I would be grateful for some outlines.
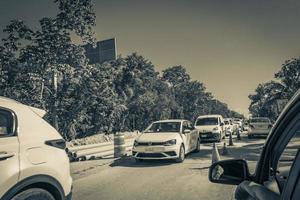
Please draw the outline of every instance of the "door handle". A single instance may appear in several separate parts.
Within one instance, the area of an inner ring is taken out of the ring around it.
[[[4,152],[0,152],[0,161],[5,160],[14,156],[15,154],[14,153]]]

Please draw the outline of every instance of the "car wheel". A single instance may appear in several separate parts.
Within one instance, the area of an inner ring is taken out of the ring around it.
[[[185,158],[185,150],[183,144],[180,146],[179,156],[175,161],[179,163],[183,162]]]
[[[18,194],[10,200],[55,200],[55,198],[47,191],[43,189],[37,188],[33,188],[26,190]]]
[[[197,140],[197,145],[194,151],[196,153],[200,151],[200,139]]]

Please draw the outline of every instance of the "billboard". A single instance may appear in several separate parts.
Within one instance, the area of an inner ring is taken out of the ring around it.
[[[116,40],[115,38],[111,38],[106,40],[98,41],[95,48],[91,45],[89,44],[84,46],[86,52],[86,56],[89,60],[89,64],[104,63],[102,62],[108,61],[115,60],[117,56],[116,44]]]

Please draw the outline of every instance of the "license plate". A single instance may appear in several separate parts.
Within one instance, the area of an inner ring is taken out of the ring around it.
[[[148,147],[144,150],[147,152],[159,152],[164,151],[164,148],[158,147]]]

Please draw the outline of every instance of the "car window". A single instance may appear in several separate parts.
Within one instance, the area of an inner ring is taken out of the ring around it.
[[[183,131],[187,129],[190,129],[189,125],[188,127],[188,123],[189,122],[185,121],[183,123]]]
[[[271,175],[270,179],[275,178],[279,189],[281,191],[283,190],[285,186],[289,176],[290,172],[298,151],[300,147],[300,115],[295,116],[292,120],[289,120],[289,124],[285,126],[284,130],[282,133],[282,137],[278,138],[276,145],[272,148],[274,148],[272,152],[273,152],[274,156],[271,160],[271,171],[273,171],[274,172],[269,175]]]
[[[300,129],[298,129],[294,134],[294,135],[287,145],[282,153],[278,162],[277,169],[282,169],[284,168],[288,173],[290,169],[296,156],[298,149],[299,151],[300,145]]]
[[[10,136],[14,134],[14,123],[13,114],[11,112],[1,109],[0,112],[0,137]]]
[[[188,122],[188,129],[193,130],[194,130],[194,127],[192,123],[190,122]]]
[[[218,125],[218,118],[213,117],[211,118],[201,118],[197,119],[196,126],[201,126],[214,125]]]

